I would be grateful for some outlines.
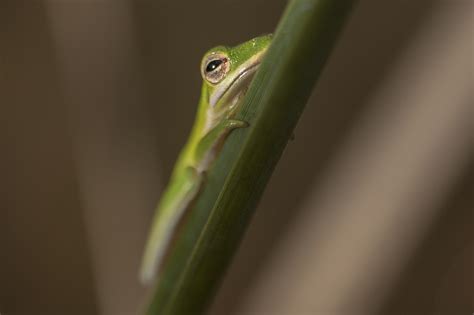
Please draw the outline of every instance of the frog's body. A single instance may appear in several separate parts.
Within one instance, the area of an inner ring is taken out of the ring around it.
[[[168,185],[164,192],[158,205],[151,229],[150,237],[146,246],[140,275],[143,283],[148,283],[155,278],[156,273],[162,262],[177,231],[177,226],[191,207],[205,183],[206,173],[219,153],[222,146],[229,133],[234,129],[249,126],[246,122],[234,118],[236,112],[240,107],[242,99],[271,41],[271,35],[266,35],[251,40],[233,48],[221,46],[216,47],[207,52],[202,60],[201,71],[203,78],[203,84],[196,118],[192,131],[186,144],[182,150],[176,163]]]

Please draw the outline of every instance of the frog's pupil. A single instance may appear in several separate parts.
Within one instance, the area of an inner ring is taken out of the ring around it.
[[[223,63],[224,62],[220,59],[216,59],[218,60],[214,60],[210,62],[209,62],[206,68],[206,72],[210,72],[214,71],[217,67]]]

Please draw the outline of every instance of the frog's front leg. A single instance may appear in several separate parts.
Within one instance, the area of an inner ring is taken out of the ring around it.
[[[214,128],[207,133],[198,144],[195,157],[198,162],[199,160],[198,166],[199,164],[198,170],[202,171],[206,171],[215,159],[230,132],[238,128],[244,128],[248,127],[248,123],[244,121],[233,119],[225,119],[214,127]]]

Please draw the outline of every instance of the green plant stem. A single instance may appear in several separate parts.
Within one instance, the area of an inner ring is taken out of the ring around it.
[[[209,303],[236,249],[275,166],[281,155],[305,106],[316,80],[319,76],[347,17],[356,0],[293,0],[288,5],[275,33],[274,39],[246,96],[237,118],[249,122],[251,127],[235,131],[231,134],[214,166],[208,175],[207,183],[189,216],[185,220],[184,227],[186,231],[175,240],[175,245],[166,262],[159,281],[153,291],[152,299],[146,313],[150,315],[202,314]]]

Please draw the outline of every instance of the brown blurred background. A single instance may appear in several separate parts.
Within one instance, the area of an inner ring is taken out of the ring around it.
[[[211,315],[230,314],[268,315],[413,314],[473,314],[473,194],[474,188],[473,133],[473,74],[474,2],[470,0],[408,0],[386,1],[364,0],[357,6],[308,104],[291,142],[278,166],[251,225],[210,311]],[[206,0],[186,3],[166,1],[32,0],[1,0],[0,5],[0,145],[0,314],[134,314],[145,293],[136,280],[139,261],[153,209],[179,150],[191,128],[200,88],[198,65],[203,52],[219,43],[232,45],[274,30],[286,1],[245,0]]]

